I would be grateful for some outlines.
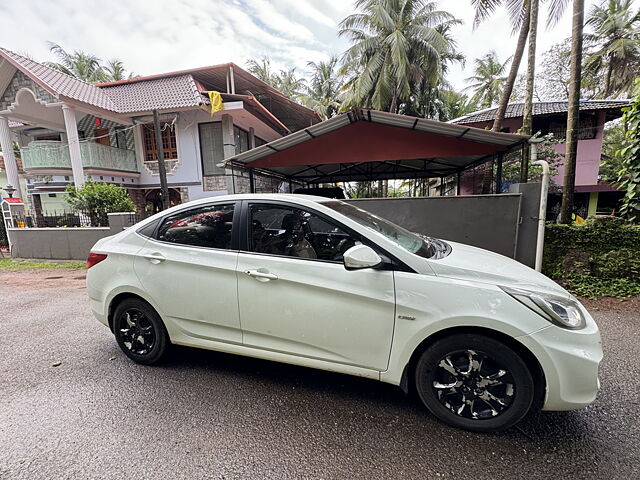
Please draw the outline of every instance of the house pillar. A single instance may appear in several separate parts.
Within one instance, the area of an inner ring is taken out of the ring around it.
[[[7,116],[0,116],[0,147],[2,151],[9,184],[16,188],[15,196],[24,199],[22,195],[20,183],[18,174],[18,170],[13,148]],[[4,188],[4,185],[0,185],[0,189]]]
[[[234,132],[233,117],[228,114],[223,114],[221,117],[222,132],[223,148],[224,160],[235,156],[236,152],[235,137]],[[227,190],[231,195],[236,193],[234,173],[233,167],[226,169],[227,177]]]
[[[77,126],[75,110],[66,104],[62,106],[64,118],[66,133],[71,162],[74,183],[77,188],[81,187],[84,183],[83,163],[82,162]]]

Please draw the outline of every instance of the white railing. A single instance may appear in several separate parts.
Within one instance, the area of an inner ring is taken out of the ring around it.
[[[89,168],[131,172],[138,172],[134,151],[117,148],[92,142],[81,142],[80,148],[83,167]],[[36,169],[71,169],[71,161],[67,144],[56,141],[33,141],[26,147],[21,149],[21,156],[25,170]]]

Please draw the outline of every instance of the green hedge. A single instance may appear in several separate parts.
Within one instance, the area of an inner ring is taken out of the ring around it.
[[[583,225],[568,225],[550,224],[546,226],[543,272],[569,289],[574,294],[587,297],[611,296],[623,298],[640,294],[640,225],[632,225],[617,217],[597,217],[589,220]]]

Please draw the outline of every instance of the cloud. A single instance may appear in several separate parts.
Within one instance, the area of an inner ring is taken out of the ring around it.
[[[341,54],[347,46],[346,41],[337,36],[337,22],[354,11],[353,0],[120,0],[86,0],[80,3],[76,0],[0,0],[0,46],[29,55],[39,60],[54,60],[46,44],[47,40],[55,41],[69,51],[80,50],[92,53],[103,59],[119,58],[135,73],[145,75],[232,61],[243,66],[248,59],[270,56],[276,69],[295,67],[300,74],[305,71],[307,62],[327,59],[332,54]],[[473,11],[469,0],[441,1],[440,6],[466,21],[464,25],[453,30],[460,49],[468,58],[466,66],[453,68],[450,80],[459,90],[465,87],[464,79],[472,74],[473,60],[494,49],[503,60],[512,55],[515,44],[504,13],[498,12],[485,24],[474,31],[471,26]],[[570,15],[566,14],[562,22],[551,31],[539,30],[540,51],[570,35]],[[597,0],[587,0],[587,9]]]

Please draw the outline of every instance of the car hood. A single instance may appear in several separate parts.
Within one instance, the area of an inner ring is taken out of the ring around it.
[[[570,295],[567,291],[551,279],[519,262],[505,256],[479,248],[454,242],[446,241],[451,247],[451,253],[442,259],[429,261],[429,264],[437,276],[480,282],[513,287],[565,296]]]

